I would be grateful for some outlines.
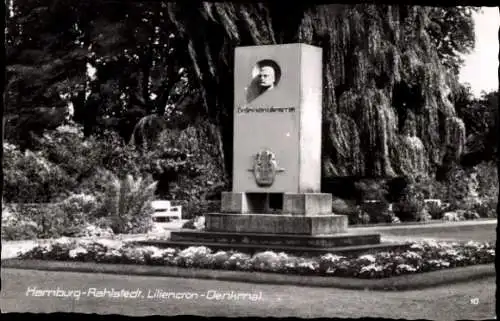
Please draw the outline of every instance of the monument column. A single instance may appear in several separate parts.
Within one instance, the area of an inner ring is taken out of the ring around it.
[[[279,45],[240,47],[235,49],[234,113],[233,190],[222,194],[222,213],[231,214],[270,214],[269,198],[270,193],[278,193],[282,198],[281,218],[276,217],[273,219],[285,219],[285,216],[298,216],[311,217],[331,214],[332,194],[320,193],[321,169],[322,103],[322,49],[304,44],[285,44]],[[207,220],[207,231],[221,230],[220,219],[212,217]],[[343,231],[347,224],[345,217],[336,215],[330,218],[336,221],[336,232]],[[241,221],[249,218],[239,217],[230,219]]]

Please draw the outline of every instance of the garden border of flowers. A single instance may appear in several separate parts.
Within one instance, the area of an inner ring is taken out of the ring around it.
[[[236,251],[220,251],[216,253],[204,246],[181,249],[170,248],[164,249],[153,246],[135,246],[134,242],[115,240],[72,240],[68,238],[63,238],[44,244],[40,244],[25,252],[19,252],[17,257],[1,260],[4,268],[93,273],[110,273],[114,274],[193,278],[256,283],[281,284],[366,290],[411,290],[496,276],[494,263],[495,255],[495,243],[470,241],[465,243],[433,240],[415,241],[408,250],[392,252],[383,252],[358,256],[342,256],[326,254],[316,258],[302,258],[287,254],[267,251],[250,256]]]
[[[394,291],[407,291],[471,281],[496,276],[495,264],[474,265],[414,274],[409,274],[379,279],[368,279],[322,276],[308,276],[263,272],[250,272],[177,267],[122,264],[113,264],[90,262],[56,261],[40,260],[7,259],[2,261],[2,267],[16,269],[66,272],[95,273],[159,277],[168,277],[206,279],[210,280],[264,284],[288,285],[318,287],[326,287],[356,290]]]

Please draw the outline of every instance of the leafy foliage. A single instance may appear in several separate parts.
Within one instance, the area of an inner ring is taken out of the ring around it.
[[[141,177],[135,178],[131,175],[121,179],[109,172],[107,173],[108,184],[102,197],[101,201],[102,207],[97,211],[97,216],[105,217],[109,220],[110,226],[114,233],[144,233],[148,231],[150,227],[151,217],[153,210],[151,206],[151,202],[154,198],[154,194],[157,183],[150,177],[145,178]]]
[[[374,180],[363,180],[355,183],[355,187],[360,191],[361,201],[367,201],[376,200],[385,203],[387,203],[388,188],[384,182],[380,180]]]
[[[41,135],[45,129],[58,127],[68,113],[67,106],[71,102],[75,120],[84,125],[84,134],[88,136],[105,128],[114,130],[128,140],[136,122],[145,115],[152,113],[164,114],[166,108],[177,104],[189,90],[187,71],[183,66],[184,55],[178,51],[178,38],[172,34],[163,2],[129,3],[90,1],[84,3],[64,0],[54,2],[49,6],[40,1],[20,0],[14,2],[12,14],[7,17],[6,39],[7,53],[7,84],[5,98],[10,127],[7,133],[13,142],[31,147],[31,136],[23,133]],[[96,72],[90,78],[87,72],[94,67]],[[54,112],[63,117],[50,117]]]
[[[403,222],[413,221],[417,221],[421,219],[423,213],[424,207],[424,195],[422,191],[418,188],[418,178],[408,184],[404,191],[401,199],[397,202],[393,204],[393,209],[395,216],[399,218]]]
[[[463,86],[460,93],[457,97],[455,103],[458,115],[463,119],[468,137],[467,136],[466,152],[462,160],[463,166],[473,166],[483,161],[488,161],[496,159],[498,140],[497,133],[498,111],[498,91],[485,93],[479,98],[473,97],[470,87]]]
[[[33,152],[29,150],[22,152],[14,145],[4,145],[3,170],[4,177],[3,178],[4,189],[3,196],[6,202],[27,203],[36,203],[34,202],[46,203],[54,201],[76,187],[76,181],[70,176],[58,165],[51,162],[40,152]]]
[[[457,75],[464,61],[461,55],[470,53],[474,47],[475,43],[474,25],[473,14],[480,11],[480,7],[449,6],[451,7],[434,7],[430,8],[428,18],[430,22],[428,26],[428,32],[437,50],[437,53],[442,63],[453,72]]]

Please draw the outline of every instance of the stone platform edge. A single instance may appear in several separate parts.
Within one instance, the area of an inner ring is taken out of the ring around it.
[[[124,264],[109,264],[90,262],[80,262],[37,260],[11,259],[2,260],[2,268],[49,271],[130,275],[161,277],[177,277],[263,284],[291,285],[317,287],[325,287],[356,290],[391,291],[406,291],[417,290],[451,284],[467,282],[496,276],[495,265],[491,264],[474,265],[465,267],[445,269],[436,271],[398,276],[380,279],[369,279],[320,276],[308,276],[261,272],[253,272],[218,270],[161,266],[155,266]]]

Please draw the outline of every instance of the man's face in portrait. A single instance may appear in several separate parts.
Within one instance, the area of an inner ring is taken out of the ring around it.
[[[273,68],[268,66],[265,66],[260,68],[259,75],[259,84],[260,86],[265,88],[266,89],[270,89],[274,87],[275,77],[275,72]]]

